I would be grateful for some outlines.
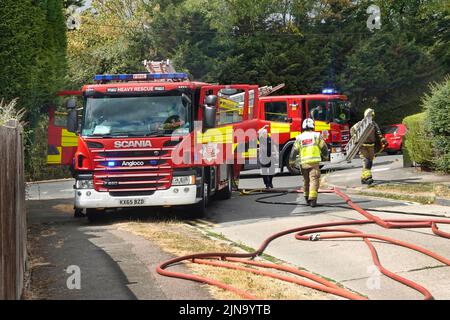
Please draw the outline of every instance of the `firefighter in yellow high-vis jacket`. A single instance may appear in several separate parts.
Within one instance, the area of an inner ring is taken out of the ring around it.
[[[317,203],[318,193],[320,182],[320,163],[322,159],[325,160],[328,158],[328,148],[320,132],[314,132],[314,120],[309,118],[304,120],[302,126],[303,132],[299,135],[298,135],[294,144],[294,150],[299,153],[299,159],[301,171],[304,181],[304,194],[306,203],[312,207],[315,207]]]
[[[360,148],[359,151],[360,156],[363,162],[363,167],[361,175],[361,183],[370,185],[373,183],[372,172],[372,167],[375,154],[383,149],[387,146],[387,142],[382,133],[378,125],[372,120],[372,127],[371,131],[369,135]],[[365,110],[364,115],[365,118],[370,115],[373,119],[375,115],[374,109],[369,108]],[[354,125],[351,129],[351,134],[353,135],[358,127],[361,123],[361,121]]]

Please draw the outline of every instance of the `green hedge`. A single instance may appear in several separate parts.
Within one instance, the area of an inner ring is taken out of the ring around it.
[[[425,122],[427,130],[431,133],[432,136],[434,152],[435,156],[433,160],[434,168],[440,171],[450,172],[450,77],[447,77],[442,83],[431,86],[431,93],[422,100],[426,115],[426,120]]]
[[[431,138],[425,127],[425,119],[426,115],[424,111],[423,113],[421,113],[409,116],[403,119],[403,123],[407,128],[407,132],[405,138],[404,145],[409,156],[411,160],[420,165],[426,167],[433,167],[433,145],[430,138]]]

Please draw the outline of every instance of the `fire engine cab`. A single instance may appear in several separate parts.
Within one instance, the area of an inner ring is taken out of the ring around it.
[[[160,73],[155,72],[155,63],[151,62],[150,72],[134,74],[98,75],[94,77],[95,84],[84,85],[81,92],[83,103],[82,109],[77,109],[73,100],[69,100],[68,109],[67,130],[61,129],[71,135],[71,146],[75,145],[72,133],[77,133],[77,146],[73,155],[73,172],[75,179],[75,212],[85,210],[89,219],[95,219],[107,208],[155,206],[187,206],[192,216],[200,217],[204,214],[209,200],[214,195],[225,200],[231,197],[233,179],[238,176],[240,167],[236,165],[234,149],[238,143],[233,133],[244,126],[251,110],[255,109],[258,102],[258,87],[249,85],[213,85],[189,80],[185,73],[168,72],[169,63],[159,62]],[[237,110],[220,112],[219,107],[227,105],[228,97],[236,94],[244,95],[244,99]],[[67,158],[64,147],[57,140],[50,157],[55,163]],[[81,121],[78,113],[82,110]]]

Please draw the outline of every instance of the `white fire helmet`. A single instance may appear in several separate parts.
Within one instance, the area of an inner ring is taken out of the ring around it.
[[[369,108],[367,109],[366,109],[364,113],[364,117],[366,117],[370,114],[372,118],[375,116],[375,113],[373,109]]]
[[[314,130],[315,124],[314,125],[314,120],[310,118],[308,118],[304,120],[302,124],[302,129],[304,130],[309,129]]]

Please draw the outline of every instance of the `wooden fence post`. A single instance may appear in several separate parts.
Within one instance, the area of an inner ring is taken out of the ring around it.
[[[24,165],[23,142],[23,128],[17,120],[11,120],[4,126],[0,126],[0,235],[0,299],[20,299],[22,295],[24,287],[24,275],[27,257],[26,248],[27,233],[25,205]]]

